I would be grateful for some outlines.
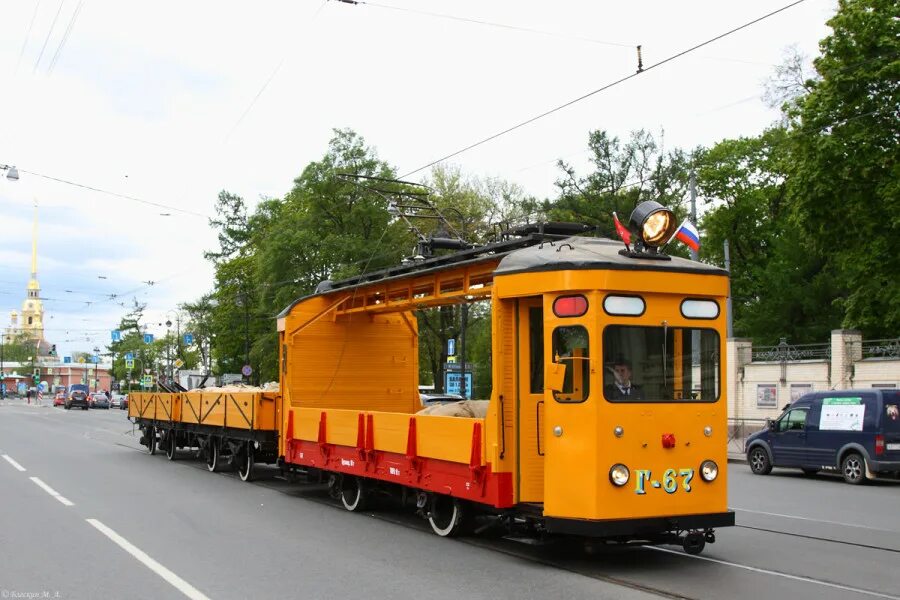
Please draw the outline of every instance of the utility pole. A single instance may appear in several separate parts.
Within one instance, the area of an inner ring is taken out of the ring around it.
[[[724,247],[725,269],[729,273],[728,288],[728,293],[726,301],[726,324],[727,338],[734,338],[733,327],[733,310],[730,277],[730,249],[729,242],[726,238],[724,242]]]
[[[461,375],[460,388],[460,394],[464,399],[467,398],[466,391],[466,329],[468,314],[468,302],[464,301],[461,308],[460,344],[460,371]]]
[[[690,187],[691,209],[691,215],[690,217],[692,225],[697,226],[696,201],[696,175],[694,170],[692,169],[690,173]],[[690,252],[692,261],[699,261],[699,253],[691,248]]]

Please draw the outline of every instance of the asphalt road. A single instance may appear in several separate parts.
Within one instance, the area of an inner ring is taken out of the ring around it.
[[[150,456],[139,446],[123,411],[76,411],[26,406],[20,401],[0,403],[0,598],[341,598],[542,598],[748,598],[835,599],[900,598],[900,483],[880,483],[853,488],[833,476],[806,477],[783,469],[767,477],[753,476],[745,465],[730,464],[730,505],[737,510],[738,527],[718,530],[718,541],[698,557],[687,556],[678,548],[567,548],[534,546],[492,537],[445,540],[431,534],[423,520],[391,508],[368,514],[349,514],[329,499],[321,486],[286,483],[274,469],[259,468],[259,480],[249,485],[231,474],[213,474],[186,453],[172,464],[161,454]]]

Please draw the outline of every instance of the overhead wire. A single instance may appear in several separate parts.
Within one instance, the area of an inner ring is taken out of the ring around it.
[[[16,63],[16,74],[17,74],[28,43],[41,2],[41,0],[37,0],[24,40]]]
[[[62,51],[66,44],[83,7],[85,0],[80,0],[74,11],[70,19],[63,36],[52,58],[47,71],[48,76],[52,72]]]
[[[430,12],[418,9],[397,6],[359,0],[337,0],[345,4],[362,5],[408,13],[486,26],[509,30],[580,41],[601,45],[633,49],[636,45],[597,39],[589,37],[554,32],[532,28],[476,19],[441,13]]]
[[[419,167],[401,176],[403,179],[498,138],[566,108],[637,77],[642,74],[671,62],[715,42],[789,9],[802,3],[807,0],[795,0],[795,1],[722,33],[669,56],[655,63],[639,69],[634,73],[625,76],[516,124]]]
[[[36,73],[40,62],[41,61],[58,18],[65,0],[60,0],[60,2],[56,13],[52,21],[46,37],[38,57],[34,64],[33,73],[34,75]]]
[[[35,176],[80,188],[140,203],[181,213],[209,219],[212,218],[208,215],[170,205],[160,203],[129,195],[119,193],[56,177],[19,168],[19,172]]]

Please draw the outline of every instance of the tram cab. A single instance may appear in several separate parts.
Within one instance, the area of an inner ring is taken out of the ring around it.
[[[651,252],[624,251],[619,241],[578,237],[519,250],[502,259],[495,271],[492,310],[494,316],[492,416],[500,426],[493,464],[514,463],[514,501],[539,507],[546,531],[606,538],[647,538],[693,531],[711,541],[712,527],[733,525],[733,513],[727,512],[727,409],[724,378],[725,304],[728,292],[727,272],[712,266]]]

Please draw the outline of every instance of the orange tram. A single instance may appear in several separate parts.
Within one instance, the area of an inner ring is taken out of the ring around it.
[[[715,267],[663,254],[660,249],[675,231],[673,214],[653,201],[639,204],[629,222],[635,245],[571,234],[585,229],[556,223],[521,227],[499,242],[424,259],[337,282],[323,281],[314,294],[297,300],[278,316],[280,392],[193,392],[131,394],[129,417],[142,429],[141,443],[174,459],[179,448],[197,448],[213,472],[227,463],[248,481],[257,462],[276,463],[291,478],[299,472],[326,482],[348,511],[364,510],[376,494],[393,493],[418,509],[440,537],[473,531],[476,521],[541,538],[564,535],[616,543],[681,544],[687,553],[698,553],[715,540],[714,528],[734,525],[734,514],[727,509],[727,412],[724,359],[727,272]],[[474,302],[490,302],[492,391],[482,414],[471,418],[420,413],[417,309]]]

